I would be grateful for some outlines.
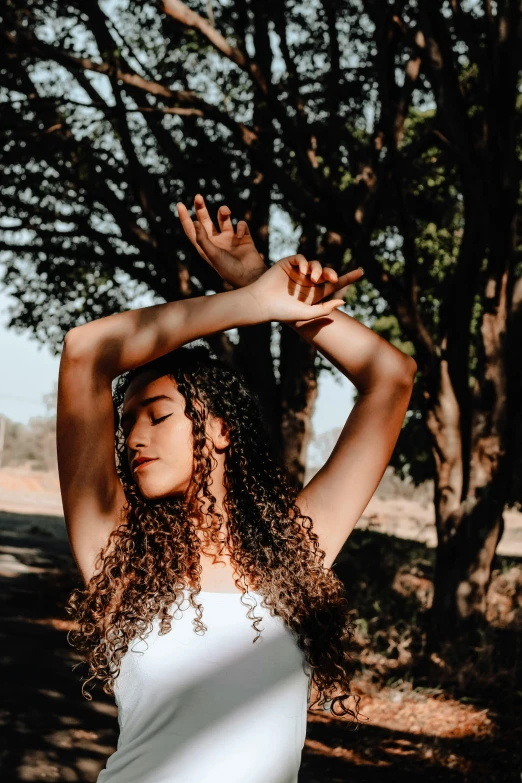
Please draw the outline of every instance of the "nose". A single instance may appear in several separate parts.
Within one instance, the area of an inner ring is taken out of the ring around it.
[[[135,423],[128,435],[126,444],[128,450],[136,451],[140,448],[146,448],[150,442],[150,438],[144,426],[140,426],[139,423]]]

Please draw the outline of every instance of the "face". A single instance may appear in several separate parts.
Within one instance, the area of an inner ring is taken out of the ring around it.
[[[185,401],[174,380],[168,376],[157,377],[146,371],[131,382],[125,395],[122,414],[122,429],[126,439],[127,455],[130,469],[143,497],[150,499],[185,494],[190,485],[193,468],[193,452],[192,421],[184,415]],[[221,429],[216,418],[209,417],[207,431],[217,445],[221,445]]]

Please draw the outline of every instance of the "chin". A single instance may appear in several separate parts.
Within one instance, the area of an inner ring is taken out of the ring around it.
[[[170,497],[180,497],[184,496],[186,492],[186,488],[178,486],[167,485],[167,486],[144,482],[138,485],[141,494],[145,500],[157,500]]]

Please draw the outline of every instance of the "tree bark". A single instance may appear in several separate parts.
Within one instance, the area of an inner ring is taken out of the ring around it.
[[[439,540],[437,551],[434,581],[435,590],[428,639],[429,650],[437,650],[443,641],[448,641],[463,633],[468,634],[480,628],[483,623],[486,610],[486,596],[491,574],[491,568],[497,545],[503,532],[503,500],[498,494],[480,500],[466,499],[446,521],[446,527],[452,530],[451,536]]]
[[[509,373],[508,360],[512,353],[508,348],[508,335],[512,320],[509,316],[512,309],[510,277],[514,272],[512,263],[515,238],[514,222],[511,227],[512,249],[503,244],[504,265],[500,265],[490,242],[490,271],[504,267],[498,282],[490,273],[487,280],[480,334],[480,352],[473,398],[472,421],[469,449],[462,447],[460,413],[445,361],[441,362],[440,383],[426,421],[434,439],[436,472],[435,502],[438,543],[434,581],[435,594],[432,608],[429,647],[436,650],[441,642],[480,628],[486,614],[486,598],[495,551],[503,532],[503,512],[507,497],[514,443],[508,434],[509,411],[508,392]]]
[[[317,372],[315,366],[316,350],[299,335],[286,325],[281,326],[280,392],[280,411],[281,455],[296,489],[300,489],[303,485],[306,466],[306,454],[311,435],[311,417],[317,396]]]
[[[274,369],[274,362],[271,349],[272,335],[272,325],[268,323],[255,326],[245,327],[239,330],[240,340],[235,353],[236,362],[242,371],[249,385],[258,395],[270,436],[277,451],[281,450],[281,434],[279,430],[279,394]],[[272,180],[257,160],[252,162],[251,183],[249,205],[243,217],[248,223],[257,248],[269,266],[269,227],[272,190]],[[266,7],[258,5],[254,8],[256,20],[254,40],[256,59],[259,64],[258,72],[262,81],[271,80],[272,54],[269,36],[269,20]],[[253,120],[258,133],[258,149],[267,160],[273,157],[273,142],[271,133],[272,117],[261,89],[257,89]]]
[[[303,486],[306,467],[306,455],[312,432],[311,418],[318,391],[317,380],[317,369],[315,363],[317,350],[288,326],[282,324],[280,329],[279,394],[279,415],[278,428],[281,440],[281,456],[296,489],[300,490]],[[320,255],[322,264],[332,266],[337,259],[338,245],[334,240],[323,242],[318,254],[318,231],[314,224],[310,223],[302,232],[299,243],[298,252],[303,253],[307,259],[312,259]]]

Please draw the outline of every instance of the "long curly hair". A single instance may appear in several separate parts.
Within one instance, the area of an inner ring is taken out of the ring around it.
[[[94,574],[85,588],[72,591],[66,611],[76,620],[76,629],[69,632],[69,643],[87,652],[88,676],[81,687],[85,698],[92,699],[85,686],[102,680],[104,692],[113,695],[122,657],[135,638],[144,639],[151,631],[154,618],[160,618],[160,634],[168,633],[188,587],[190,605],[195,609],[194,632],[204,634],[203,607],[195,600],[200,587],[200,540],[191,517],[201,513],[206,497],[209,540],[221,548],[226,545],[238,577],[234,582],[243,595],[250,585],[263,596],[262,605],[285,622],[305,656],[304,666],[319,695],[308,707],[328,707],[335,716],[349,716],[357,723],[359,697],[350,691],[352,664],[350,653],[354,630],[344,586],[333,571],[324,568],[325,552],[320,548],[311,517],[303,515],[296,503],[297,491],[278,458],[256,396],[236,370],[212,356],[206,347],[183,347],[118,377],[113,391],[117,469],[126,497],[121,523],[111,533],[106,547],[99,553]],[[173,378],[185,400],[185,415],[192,421],[193,463],[191,490],[183,495],[144,500],[130,471],[120,421],[124,395],[132,379],[147,370]],[[209,413],[223,422],[231,439],[225,457],[225,492],[226,535],[222,529],[223,517],[215,508],[216,499],[207,486],[215,459],[204,448],[207,439],[206,424]],[[260,634],[255,608],[246,603],[257,641]]]

